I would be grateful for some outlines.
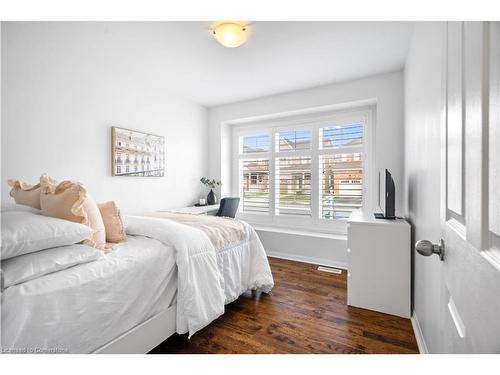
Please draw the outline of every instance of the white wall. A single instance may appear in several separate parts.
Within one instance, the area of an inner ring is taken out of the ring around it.
[[[411,43],[405,70],[405,205],[406,215],[412,224],[414,232],[413,240],[426,239],[436,242],[440,237],[440,126],[443,34],[446,26],[442,23],[417,23]],[[440,295],[441,275],[440,261],[438,257],[423,257],[417,254],[414,258],[414,312],[417,317],[429,351],[433,353],[440,351],[442,346],[441,338],[443,329],[439,320],[441,305]]]
[[[210,150],[209,155],[209,176],[222,179],[224,185],[220,194],[226,196],[231,194],[231,127],[227,123],[235,120],[246,119],[325,106],[348,105],[355,103],[376,103],[375,169],[388,168],[394,176],[396,187],[396,213],[401,215],[403,200],[403,128],[403,104],[403,72],[392,72],[363,79],[324,86],[210,108],[208,113]],[[328,265],[346,266],[346,239],[329,239],[301,236],[299,241],[295,241],[295,235],[288,235],[258,232],[262,235],[264,246],[272,254],[302,260],[309,260]],[[305,246],[304,238],[309,240]]]
[[[186,205],[192,203],[205,193],[198,180],[207,172],[206,108],[170,94],[170,84],[163,73],[167,70],[175,69],[175,46],[165,44],[159,25],[154,23],[2,23],[2,182],[2,200],[8,199],[7,179],[12,177],[34,182],[43,172],[60,179],[72,179],[81,181],[98,201],[115,200],[123,210],[136,211]],[[166,136],[166,176],[162,178],[111,177],[110,128],[111,124]]]
[[[276,231],[275,229],[271,229],[261,230],[257,225],[256,230],[264,246],[266,252],[269,256],[299,261],[339,268],[348,269],[347,254],[347,244],[344,236],[315,235],[314,237],[306,233],[296,232],[289,233]]]

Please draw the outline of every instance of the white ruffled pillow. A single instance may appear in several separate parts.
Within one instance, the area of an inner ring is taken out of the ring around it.
[[[55,247],[75,244],[91,237],[93,233],[92,229],[85,225],[76,223],[69,221],[27,212],[17,211],[2,212],[1,233],[1,257],[3,260],[17,256]]]
[[[44,275],[59,271],[81,264],[89,263],[98,259],[104,256],[103,252],[91,247],[84,245],[70,245],[36,252],[15,257],[2,261],[2,266],[4,281],[3,289],[5,288],[44,276]]]

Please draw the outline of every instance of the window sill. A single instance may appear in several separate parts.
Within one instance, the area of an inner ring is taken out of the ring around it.
[[[295,235],[311,237],[331,239],[347,241],[347,234],[342,234],[330,233],[308,230],[290,228],[286,228],[274,226],[267,225],[255,224],[250,223],[256,231],[260,231],[278,233]]]

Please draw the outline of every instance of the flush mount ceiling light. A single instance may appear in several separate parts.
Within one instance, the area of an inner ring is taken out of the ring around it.
[[[248,31],[247,26],[242,25],[235,23],[229,22],[217,24],[212,30],[214,38],[222,45],[229,48],[233,48],[238,47],[245,43],[248,39],[249,35]]]

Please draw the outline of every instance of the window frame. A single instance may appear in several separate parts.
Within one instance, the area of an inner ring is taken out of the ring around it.
[[[327,219],[319,217],[319,192],[321,188],[319,164],[320,156],[356,152],[361,153],[363,176],[362,210],[371,210],[375,209],[376,195],[378,188],[372,184],[378,180],[374,176],[376,163],[374,150],[375,130],[374,120],[375,108],[371,106],[343,111],[333,111],[297,116],[290,116],[244,123],[232,126],[231,146],[232,150],[231,173],[231,193],[239,197],[240,189],[239,163],[243,159],[253,159],[261,158],[269,160],[269,213],[253,213],[238,211],[238,217],[253,224],[340,234],[347,234],[347,221],[343,219]],[[276,160],[280,157],[291,157],[294,156],[311,156],[311,217],[288,215],[276,215],[276,195],[275,176]],[[320,149],[319,129],[348,124],[350,123],[363,123],[363,141],[362,146]],[[281,151],[277,150],[275,138],[277,132],[300,130],[311,130],[312,141],[310,150]],[[239,142],[241,136],[265,135],[270,136],[270,151],[244,154],[239,154]]]

